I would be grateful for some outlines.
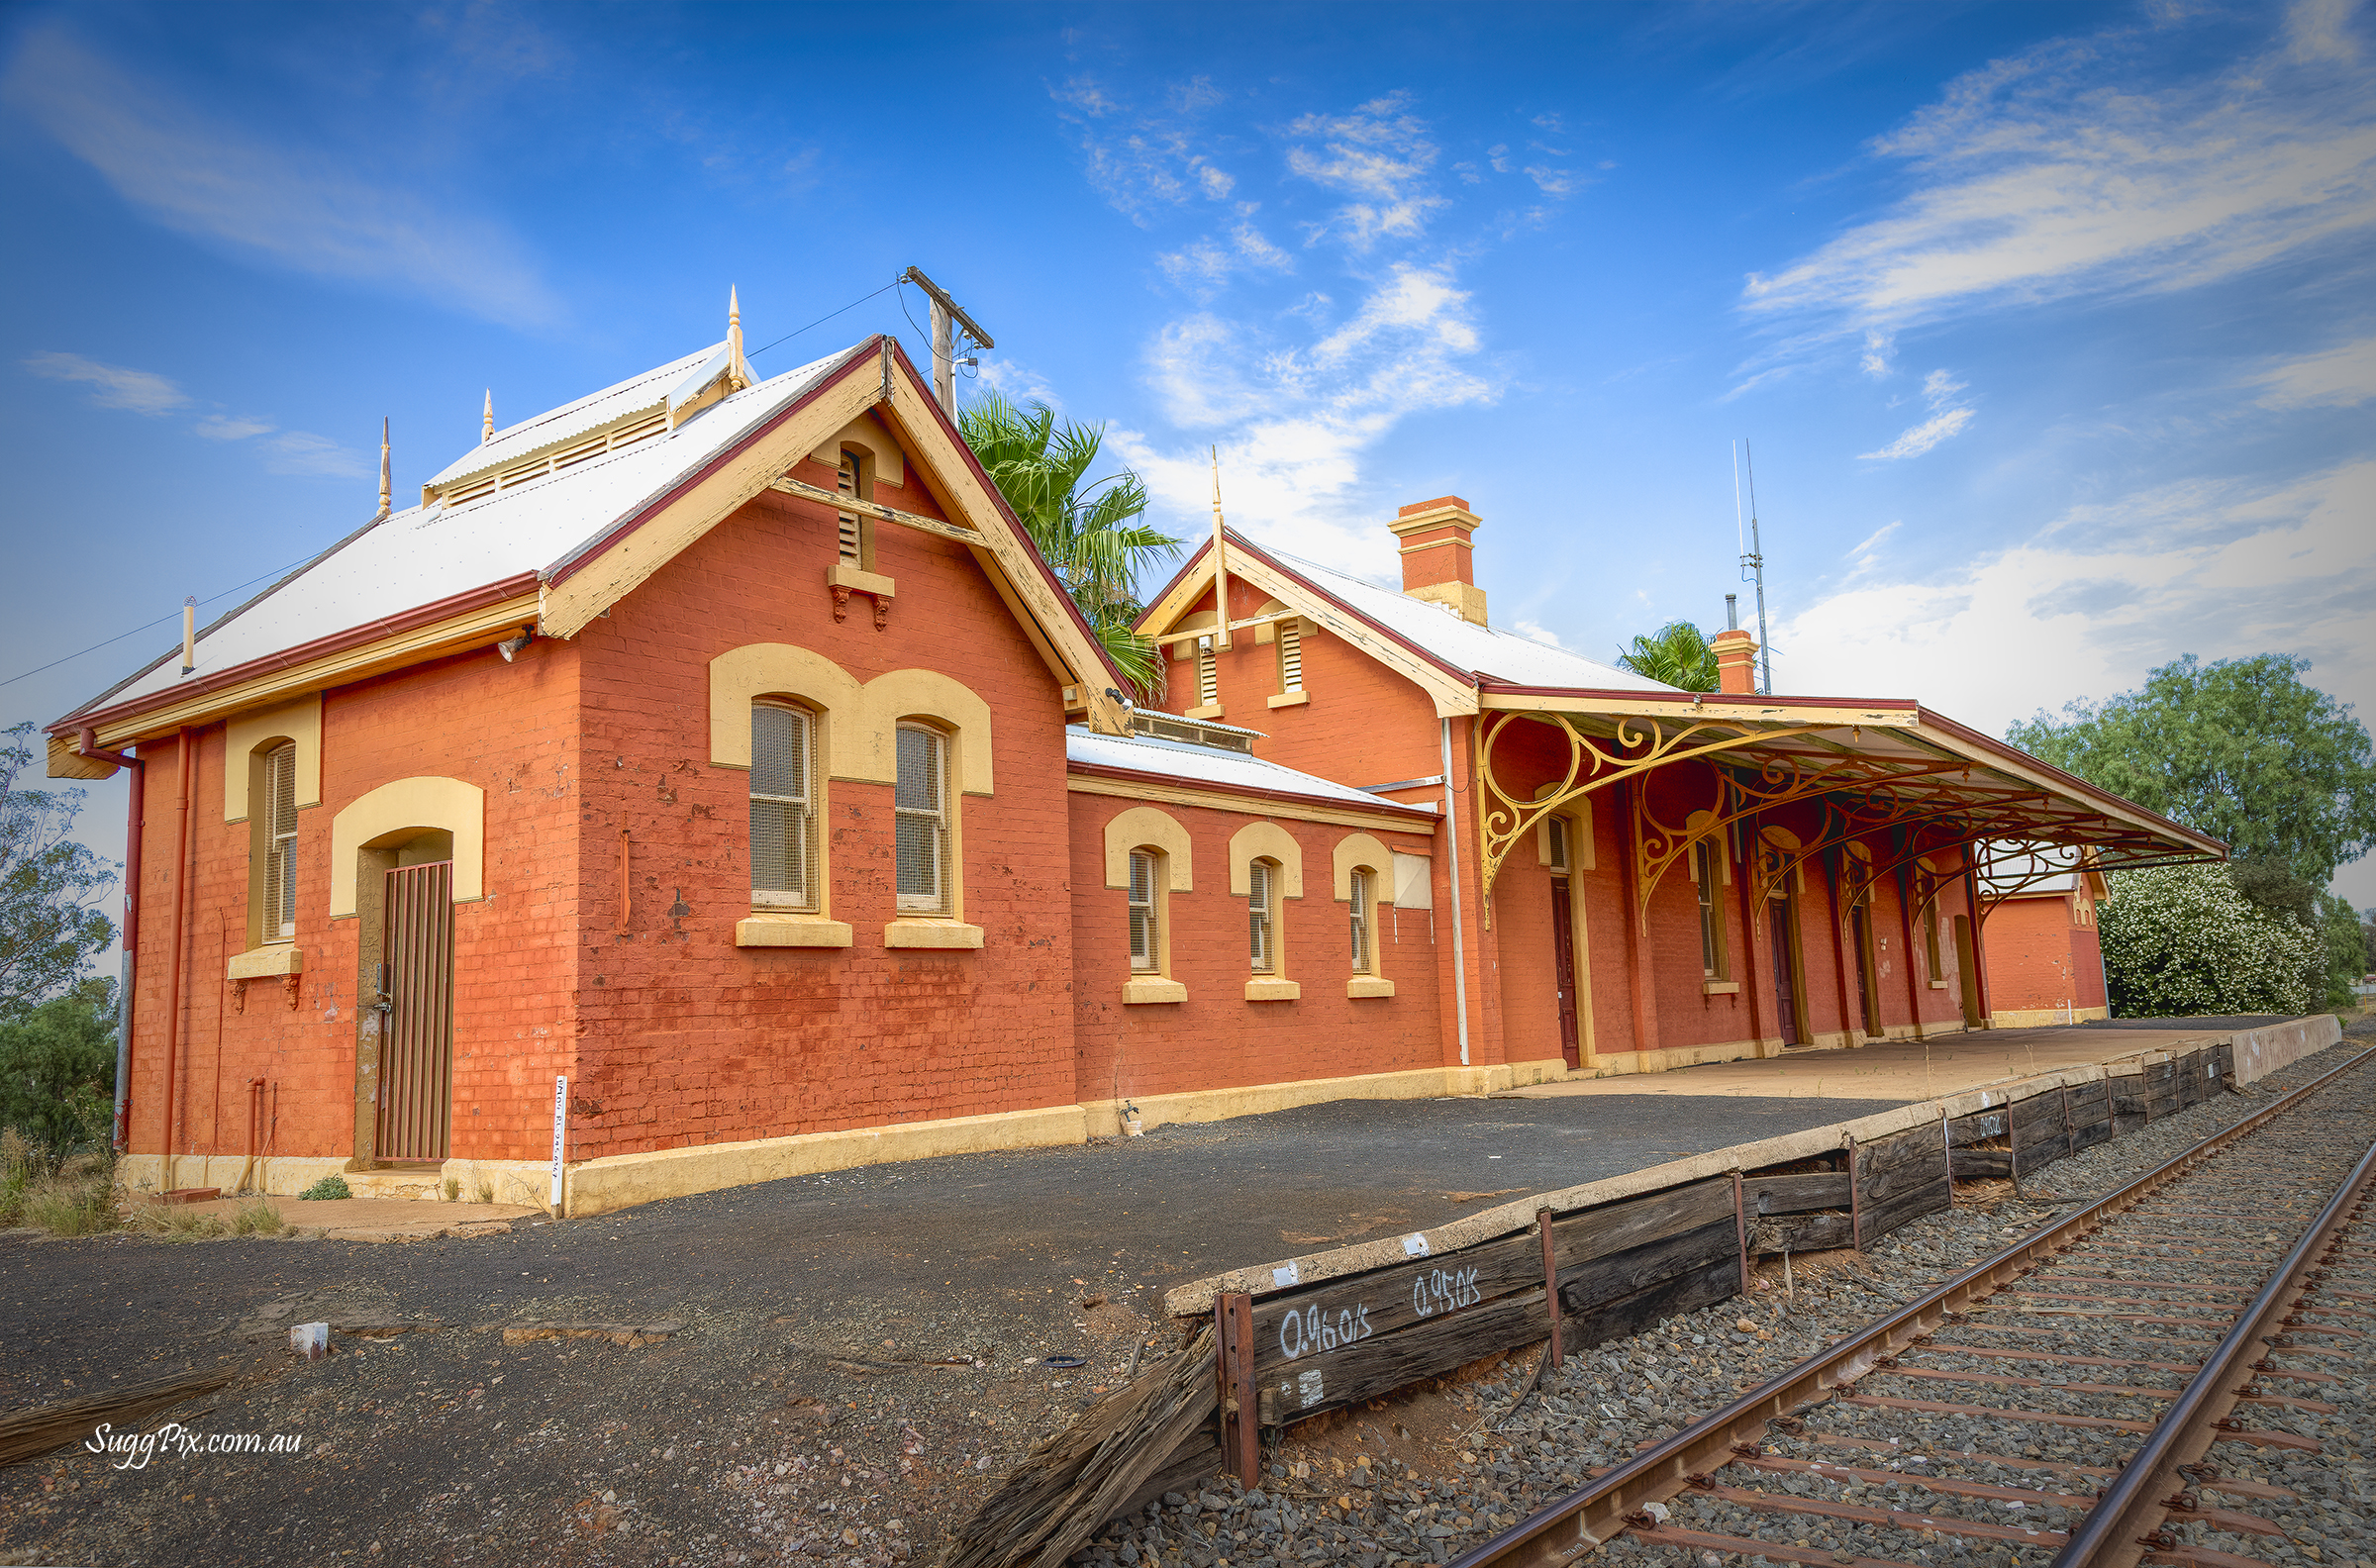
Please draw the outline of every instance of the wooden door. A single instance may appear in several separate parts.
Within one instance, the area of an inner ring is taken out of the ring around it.
[[[1882,1030],[1875,1003],[1875,970],[1871,931],[1867,906],[1860,902],[1850,911],[1852,957],[1856,974],[1862,1033],[1869,1038],[1880,1037]]]
[[[1976,1029],[1983,1028],[1986,1022],[1981,1013],[1979,966],[1970,916],[1958,914],[1953,918],[1953,940],[1959,975],[1962,1008],[1965,1027]]]
[[[1769,903],[1773,963],[1779,1029],[1785,1045],[1796,1046],[1804,1043],[1798,1025],[1797,949],[1794,912],[1789,897],[1777,894]]]
[[[441,1161],[448,1157],[450,1142],[452,1057],[452,909],[450,860],[394,868],[385,873],[385,946],[376,1158],[388,1161]]]
[[[1555,876],[1552,880],[1552,918],[1558,1016],[1562,1054],[1569,1068],[1581,1066],[1577,1004],[1577,984],[1572,902],[1569,879]]]

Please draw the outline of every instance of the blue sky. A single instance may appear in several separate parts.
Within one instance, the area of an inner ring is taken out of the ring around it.
[[[2326,690],[2375,710],[2376,326],[2376,24],[2341,0],[2279,5],[908,6],[27,6],[0,34],[0,170],[11,216],[0,363],[13,471],[0,607],[1,679],[298,561],[369,516],[379,419],[392,419],[399,497],[474,441],[485,387],[506,424],[716,340],[733,283],[755,346],[870,293],[913,262],[946,283],[998,340],[983,376],[1110,429],[1180,533],[1203,523],[1207,444],[1220,446],[1232,522],[1291,551],[1386,576],[1395,505],[1454,491],[1485,517],[1476,561],[1497,619],[1595,655],[1674,616],[1717,626],[1736,577],[1732,442],[1753,442],[1781,691],[1912,695],[1979,727],[2129,687],[2175,654],[2305,653]],[[164,627],[0,688],[0,721],[54,718],[171,640]],[[899,289],[756,356],[770,373],[887,329],[921,357],[922,301]],[[93,789],[87,837],[117,852],[122,785]],[[2337,885],[2376,905],[2376,866],[2362,861]]]

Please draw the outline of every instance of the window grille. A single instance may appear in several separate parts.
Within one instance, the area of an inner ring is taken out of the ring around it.
[[[812,871],[814,839],[814,717],[806,711],[779,704],[759,702],[752,707],[752,762],[749,787],[751,883],[755,903],[794,909],[816,908]]]
[[[293,939],[295,933],[296,880],[295,845],[297,823],[294,799],[297,754],[295,744],[283,744],[267,754],[264,767],[267,843],[264,882],[263,939],[270,941]]]
[[[1248,866],[1248,904],[1250,968],[1257,973],[1271,973],[1276,966],[1273,944],[1273,870],[1271,862],[1257,859]]]
[[[1302,690],[1303,684],[1303,672],[1300,639],[1300,622],[1292,619],[1276,623],[1276,644],[1278,651],[1282,693],[1291,693]]]
[[[1705,979],[1719,979],[1724,966],[1722,932],[1716,881],[1717,869],[1712,863],[1709,844],[1704,841],[1694,845],[1691,852],[1697,892],[1703,954],[1703,970]]]
[[[1219,704],[1216,661],[1212,638],[1199,638],[1197,645],[1196,660],[1198,700],[1201,707],[1213,707]]]
[[[1350,909],[1350,951],[1352,972],[1357,975],[1369,974],[1371,958],[1370,926],[1371,872],[1365,868],[1356,868],[1349,875]]]
[[[902,725],[897,731],[896,844],[898,908],[907,912],[943,913],[946,906],[946,843],[945,735],[922,726]]]
[[[856,514],[843,513],[839,516],[839,559],[862,566],[863,539],[862,522]],[[841,493],[855,499],[865,499],[861,485],[860,458],[855,451],[845,448],[841,452],[838,487]]]
[[[1135,850],[1130,854],[1129,927],[1131,966],[1134,972],[1155,972],[1159,969],[1158,915],[1155,900],[1156,855],[1142,850]]]

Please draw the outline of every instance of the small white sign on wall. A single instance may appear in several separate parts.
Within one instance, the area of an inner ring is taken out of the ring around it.
[[[563,1189],[563,1168],[565,1141],[566,1093],[567,1079],[565,1075],[556,1077],[553,1110],[553,1129],[551,1163],[550,1202],[555,1218],[560,1218]]]

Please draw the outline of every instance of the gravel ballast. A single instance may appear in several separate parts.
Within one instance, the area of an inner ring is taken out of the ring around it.
[[[1292,1427],[1266,1459],[1262,1488],[1215,1482],[1110,1524],[1074,1562],[1273,1568],[1288,1562],[1439,1563],[1476,1546],[1561,1495],[2082,1204],[2116,1190],[2335,1066],[2366,1042],[2357,1038],[2024,1179],[1959,1185],[1956,1209],[1915,1222],[1857,1254],[1831,1253],[1759,1269],[1750,1293],[1570,1356],[1530,1395],[1535,1352],[1512,1356],[1491,1378],[1410,1403],[1407,1412]],[[1917,1526],[1775,1513],[1698,1492],[1673,1499],[1671,1525],[1772,1541],[1783,1549],[1960,1563],[2045,1563],[2080,1510],[2057,1499],[2089,1497],[2135,1437],[2086,1422],[2149,1423],[2376,1131],[2376,1063],[2322,1095],[2321,1116],[2334,1123],[2326,1176],[2219,1204],[2251,1212],[2219,1217],[2199,1195],[2183,1214],[2159,1196],[2141,1206],[2139,1229],[2219,1228],[2227,1256],[2202,1256],[2198,1240],[2144,1248],[2081,1247],[2056,1267],[2088,1276],[2209,1284],[2193,1294],[2121,1286],[2125,1294],[2181,1298],[2157,1309],[2121,1305],[2134,1317],[2213,1318],[2199,1325],[2075,1318],[2084,1302],[2030,1301],[2046,1315],[1973,1314],[2030,1330],[1941,1333],[1974,1349],[1926,1348],[1920,1367],[1944,1379],[1874,1372],[1857,1395],[2040,1411],[2076,1418],[2076,1425],[1957,1416],[1944,1441],[1939,1417],[1886,1408],[1828,1408],[1805,1435],[1776,1431],[1764,1447],[1778,1464],[1757,1474],[1732,1465],[1719,1484],[1995,1527],[2009,1540],[1924,1534]],[[2361,1339],[2329,1338],[2298,1361],[2343,1381],[2316,1386],[2262,1377],[2270,1392],[2340,1406],[2333,1415],[2263,1403],[2239,1411],[2250,1425],[2319,1439],[2320,1455],[2222,1442],[2212,1458],[2223,1477],[2292,1489],[2295,1501],[2204,1493],[2205,1506],[2262,1515],[2288,1531],[2273,1539],[2185,1524],[2202,1545],[2276,1563],[2376,1563],[2367,1445],[2376,1431]],[[2365,1257],[2336,1271],[2327,1289],[2367,1294],[2365,1329],[2376,1330],[2376,1233]],[[1441,1406],[1432,1456],[1380,1437],[1380,1424],[1409,1437],[1427,1402]],[[2142,1364],[2085,1368],[1980,1352],[2024,1348]],[[1909,1484],[1925,1472],[2025,1495],[2008,1499],[1965,1495]],[[1606,1550],[1622,1561],[1674,1561],[1677,1551],[1624,1537]],[[1974,1449],[2000,1460],[1948,1456]]]

